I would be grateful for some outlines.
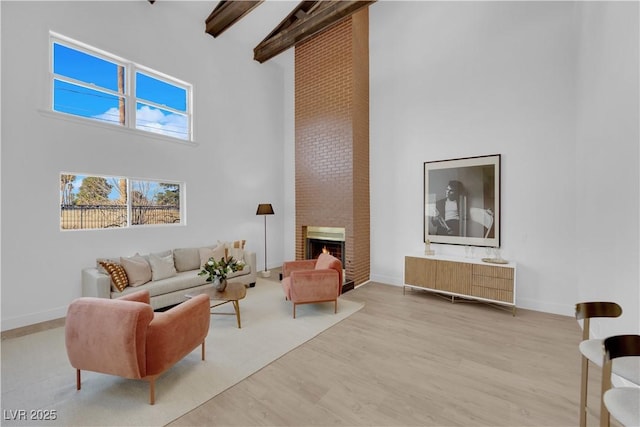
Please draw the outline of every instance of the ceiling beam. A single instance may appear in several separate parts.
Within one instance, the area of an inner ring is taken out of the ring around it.
[[[306,40],[337,23],[364,7],[368,6],[376,1],[321,0],[323,1],[303,1],[280,23],[278,27],[262,41],[259,45],[254,48],[254,59],[262,63],[293,46]]]
[[[205,22],[206,26],[205,32],[213,36],[214,38],[218,36],[238,21],[265,0],[252,1],[240,0],[221,0],[214,9]]]

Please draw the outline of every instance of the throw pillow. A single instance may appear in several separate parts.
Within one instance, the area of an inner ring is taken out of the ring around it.
[[[125,269],[119,264],[111,262],[101,261],[99,263],[102,268],[110,275],[111,279],[111,284],[112,290],[116,291],[121,292],[129,285],[128,278]]]
[[[226,255],[232,257],[238,261],[244,261],[244,248],[247,240],[236,240],[231,242],[218,242],[219,244],[224,246],[227,250]]]
[[[200,261],[199,248],[176,248],[173,252],[175,267],[178,272],[189,271],[199,269],[201,266]]]
[[[220,245],[213,249],[205,247],[199,249],[200,261],[200,266],[202,266],[212,257],[219,262],[220,259],[225,257],[225,250],[224,245]]]
[[[228,254],[238,261],[243,261],[244,263],[244,249],[236,248],[231,248]]]
[[[218,241],[218,245],[222,245],[229,249],[236,248],[244,249],[246,242],[246,240],[234,240],[236,241],[232,241],[224,242]]]
[[[171,254],[164,256],[160,256],[153,253],[149,255],[149,263],[151,268],[152,276],[152,280],[154,281],[171,277],[175,276],[177,273],[176,269],[174,265],[173,255]]]
[[[153,254],[153,253],[149,255],[149,263],[151,268],[152,274],[152,280],[158,280],[166,278],[175,276],[177,274],[172,253],[163,256],[160,254]]]
[[[151,267],[145,258],[137,253],[133,257],[125,258],[120,257],[120,262],[126,272],[129,281],[129,285],[133,287],[139,286],[152,280],[152,276]]]
[[[104,262],[110,263],[119,264],[119,258],[97,258],[96,261],[96,267],[99,272],[103,274],[110,274],[106,270],[102,265],[101,263]]]

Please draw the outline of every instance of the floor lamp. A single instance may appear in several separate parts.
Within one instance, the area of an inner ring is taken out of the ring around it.
[[[274,214],[273,208],[271,204],[259,204],[257,210],[256,215],[264,215],[264,232],[265,236],[264,240],[265,246],[264,257],[265,267],[262,273],[262,277],[270,277],[270,272],[267,268],[267,246],[266,223],[266,216]]]

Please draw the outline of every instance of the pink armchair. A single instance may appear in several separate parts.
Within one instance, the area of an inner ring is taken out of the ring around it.
[[[283,273],[282,286],[285,294],[285,298],[293,303],[293,318],[296,318],[296,305],[303,304],[327,302],[334,301],[334,313],[337,312],[337,300],[342,291],[342,265],[340,260],[328,254],[323,253],[315,260],[303,260],[291,261],[283,263]]]
[[[200,345],[202,346],[202,360],[205,360],[205,339],[209,331],[210,317],[210,302],[208,296],[203,295],[190,299],[167,311],[155,313],[149,303],[149,292],[144,290],[116,299],[109,299],[86,297],[75,299],[68,308],[65,326],[65,336],[67,352],[70,363],[76,370],[76,389],[81,390],[81,370],[85,370],[119,376],[132,379],[144,379],[150,382],[150,404],[155,404],[155,379]]]

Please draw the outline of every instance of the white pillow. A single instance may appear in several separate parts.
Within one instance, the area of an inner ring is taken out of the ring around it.
[[[234,260],[239,261],[244,261],[244,249],[238,248],[231,248],[229,251],[229,255],[233,257]]]
[[[200,268],[200,257],[198,248],[176,248],[173,252],[175,266],[177,271],[188,271],[195,270]]]
[[[177,272],[174,265],[173,255],[171,254],[165,256],[161,256],[153,253],[149,255],[149,263],[151,267],[153,281],[159,280],[175,276]]]
[[[246,240],[237,240],[233,241],[224,242],[218,241],[218,244],[225,247],[227,250],[227,255],[232,257],[238,261],[244,261],[244,248],[246,244]]]
[[[124,268],[128,278],[129,286],[135,287],[141,285],[150,281],[152,277],[151,269],[149,263],[144,257],[136,253],[133,257],[125,258],[120,257],[120,263]]]
[[[200,266],[202,266],[212,257],[217,261],[218,261],[225,256],[225,250],[224,245],[220,245],[214,248],[203,247],[199,249],[200,261]]]

